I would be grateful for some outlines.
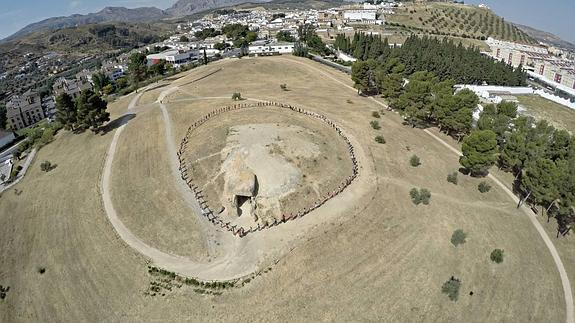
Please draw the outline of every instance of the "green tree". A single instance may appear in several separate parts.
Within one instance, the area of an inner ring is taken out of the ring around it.
[[[126,77],[121,77],[116,80],[116,84],[117,88],[122,89],[127,87],[128,85],[128,81]]]
[[[544,158],[540,158],[535,161],[528,163],[522,176],[520,185],[523,191],[527,193],[526,199],[531,197],[536,204],[546,206],[550,204],[559,197],[558,184],[560,172],[555,163],[551,160]]]
[[[0,129],[6,129],[7,127],[7,110],[5,105],[0,104]]]
[[[77,122],[77,110],[76,105],[73,100],[71,96],[66,93],[63,93],[56,98],[56,120],[62,124],[66,130],[75,130],[75,126]]]
[[[504,251],[501,249],[495,249],[491,252],[490,257],[490,258],[493,262],[498,263],[498,264],[503,262],[504,255]]]
[[[366,94],[371,94],[377,91],[378,88],[376,82],[375,73],[375,69],[377,65],[376,60],[370,60],[366,61],[356,61],[352,66],[352,80],[355,82],[354,86],[358,91],[358,95],[359,93]]]
[[[90,129],[96,133],[100,131],[100,127],[106,122],[110,120],[107,110],[107,102],[90,90],[86,90],[82,92],[77,101],[78,121],[78,128],[83,129]]]
[[[295,37],[293,37],[289,31],[280,31],[276,34],[276,38],[278,42],[294,42],[296,41]]]
[[[186,35],[182,35],[179,40],[181,41],[179,42],[188,42],[190,41],[188,37]]]
[[[467,235],[462,229],[458,229],[454,231],[451,238],[451,243],[456,247],[461,244],[465,244]]]
[[[451,278],[442,285],[442,292],[448,295],[449,299],[453,301],[457,301],[459,294],[459,290],[461,285],[461,281],[458,279],[452,276]]]
[[[222,42],[214,44],[214,49],[221,50],[219,51],[224,50],[227,48],[231,46],[226,42]]]
[[[477,130],[472,132],[463,139],[462,150],[463,156],[460,157],[460,163],[464,168],[470,172],[472,176],[484,175],[497,159],[498,146],[497,145],[496,134],[490,130]]]
[[[111,83],[110,80],[105,74],[101,72],[97,72],[92,75],[92,82],[94,85],[94,90],[99,93],[101,93],[103,88]]]
[[[294,45],[294,53],[293,51],[294,56],[303,57],[307,57],[308,55],[308,51],[306,46],[300,42],[296,42]]]
[[[463,89],[455,94],[447,93],[435,93],[435,98],[433,108],[433,115],[437,121],[440,127],[440,130],[444,131],[458,139],[458,140],[472,129],[473,116],[473,112],[476,108],[479,101],[478,97],[471,91],[467,89]]]
[[[376,70],[376,76],[380,90],[382,96],[387,98],[396,99],[401,95],[403,88],[403,72],[405,69],[405,65],[400,62],[398,58],[391,58],[384,64],[379,66]]]
[[[144,80],[147,76],[147,62],[146,55],[142,53],[135,53],[130,56],[130,59],[128,65],[128,72],[131,78],[132,84],[137,88],[140,82]]]
[[[426,125],[430,120],[432,109],[433,94],[432,91],[434,85],[438,83],[438,80],[433,73],[423,71],[414,73],[410,78],[410,82],[405,86],[403,94],[400,96],[395,105],[398,108],[403,111],[404,116],[407,122],[413,126]]]
[[[166,70],[166,62],[163,60],[161,60],[161,61],[153,65],[149,68],[149,71],[153,74],[157,76],[161,76],[165,74]]]
[[[416,155],[412,155],[410,158],[410,165],[413,167],[417,167],[421,165],[421,163],[420,158]]]

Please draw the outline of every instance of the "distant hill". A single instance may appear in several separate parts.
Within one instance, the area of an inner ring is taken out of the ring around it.
[[[10,41],[37,32],[62,29],[65,28],[105,22],[146,22],[164,19],[171,16],[163,10],[153,7],[146,7],[131,9],[120,7],[107,7],[99,12],[82,15],[77,14],[66,17],[56,17],[47,19],[34,23],[28,25],[12,35],[2,40],[2,42]]]
[[[566,49],[575,50],[575,44],[569,42],[564,40],[557,36],[551,33],[543,31],[524,25],[519,24],[515,24],[515,26],[533,38],[540,42],[548,44],[557,47],[565,48]]]
[[[178,0],[174,5],[166,10],[166,12],[175,17],[181,17],[190,15],[204,11],[218,8],[232,6],[243,3],[248,2],[245,0]],[[271,0],[253,0],[249,2],[259,3],[260,2],[268,2]]]

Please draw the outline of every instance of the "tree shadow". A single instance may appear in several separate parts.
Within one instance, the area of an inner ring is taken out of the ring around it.
[[[128,123],[128,122],[136,117],[136,114],[132,113],[128,113],[116,119],[111,121],[104,126],[102,126],[99,130],[102,136],[103,135],[104,135]]]

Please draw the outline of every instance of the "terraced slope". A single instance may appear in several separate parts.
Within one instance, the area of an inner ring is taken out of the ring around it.
[[[473,6],[443,3],[433,3],[431,4],[409,4],[401,8],[397,9],[395,14],[385,16],[387,23],[391,25],[398,25],[413,30],[438,35],[444,35],[467,38],[484,39],[488,37],[528,44],[537,44],[537,41],[529,36],[514,25],[503,18],[498,16],[490,10]]]

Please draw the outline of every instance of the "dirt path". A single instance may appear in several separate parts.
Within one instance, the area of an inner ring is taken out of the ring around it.
[[[559,254],[550,238],[532,211],[523,204],[520,208],[527,216],[536,229],[549,250],[559,272],[563,287],[565,301],[566,303],[566,323],[574,323],[574,312],[575,310],[573,300],[573,296],[569,279]],[[519,198],[496,177],[490,173],[487,177],[494,182],[517,204],[519,204]],[[425,128],[424,132],[440,143],[458,156],[463,155],[460,151],[453,147],[443,140]]]
[[[521,209],[527,216],[536,229],[550,252],[560,276],[563,288],[566,307],[566,323],[575,323],[575,309],[572,290],[569,279],[562,261],[556,248],[546,232],[539,222],[537,220],[534,213],[523,205]],[[282,59],[298,64],[305,65],[306,67],[314,70],[331,80],[357,93],[357,90],[351,86],[339,80],[328,73],[317,68],[301,62],[290,59]],[[488,177],[504,190],[513,201],[518,204],[519,200],[515,194],[511,191],[497,178],[490,173]],[[458,156],[460,156],[461,152],[451,146],[443,140],[427,130],[424,130],[428,135],[446,147]],[[388,109],[388,106],[372,97],[369,97],[374,103]]]
[[[102,178],[101,192],[106,214],[120,237],[131,247],[151,260],[155,265],[185,276],[190,276],[205,280],[228,280],[244,276],[254,272],[268,263],[275,262],[294,248],[291,244],[296,240],[305,238],[307,232],[316,228],[322,224],[357,211],[360,207],[355,201],[375,191],[373,164],[353,137],[349,138],[358,146],[357,157],[360,162],[362,173],[354,183],[345,191],[308,216],[265,231],[255,235],[239,238],[226,232],[218,231],[213,225],[206,229],[214,234],[213,238],[222,249],[220,255],[207,263],[200,263],[187,258],[163,252],[147,244],[136,236],[121,222],[113,205],[110,190],[113,160],[117,149],[118,140],[126,125],[117,128],[107,153]],[[170,168],[179,188],[178,190],[189,204],[196,215],[202,218],[199,206],[179,174],[175,140],[172,133],[172,122],[165,101],[168,96],[177,92],[179,87],[175,86],[166,89],[159,94],[158,101],[162,113],[168,153],[170,157]],[[128,107],[129,111],[137,111],[139,97],[143,96],[144,90],[132,99]],[[194,97],[185,100],[201,100],[222,99],[223,97]],[[257,99],[246,99],[254,101],[262,101]]]

